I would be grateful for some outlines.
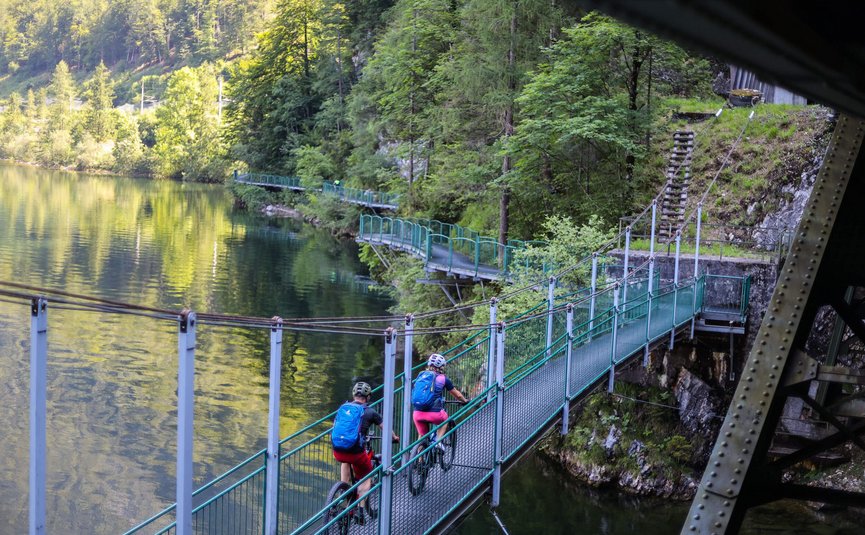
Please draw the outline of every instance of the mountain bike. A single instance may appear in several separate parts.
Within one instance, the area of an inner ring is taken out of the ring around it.
[[[451,429],[456,423],[450,418],[442,425],[446,426],[445,437],[435,442],[443,447],[430,447],[430,438],[436,431],[429,431],[423,440],[412,449],[411,458],[417,457],[409,470],[408,482],[411,495],[416,496],[423,491],[427,478],[431,470],[437,465],[446,473],[453,465],[457,444],[457,431]],[[444,404],[463,405],[462,402],[446,400]]]
[[[357,487],[349,493],[345,492],[357,483],[354,471],[349,464],[351,475],[351,484],[341,481],[335,482],[327,494],[326,505],[327,509],[324,518],[325,526],[347,509],[359,498]],[[374,520],[378,515],[379,503],[371,497],[366,502],[366,515],[364,515],[358,505],[352,508],[324,531],[325,535],[347,535],[352,524],[364,525],[367,521]],[[380,477],[376,470],[381,464],[381,454],[375,454],[372,445],[372,440],[380,440],[381,436],[369,436],[364,441],[364,453],[369,456],[373,467],[373,476],[372,486],[374,487]]]

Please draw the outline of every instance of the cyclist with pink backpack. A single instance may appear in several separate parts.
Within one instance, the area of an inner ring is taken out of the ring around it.
[[[427,369],[420,373],[414,382],[412,391],[413,421],[420,436],[428,434],[430,424],[438,425],[447,420],[448,415],[444,407],[443,393],[446,391],[463,403],[469,402],[464,395],[454,386],[452,382],[443,372],[447,361],[442,355],[435,353],[428,358]],[[437,435],[433,438],[434,442],[441,438],[446,431],[446,427],[442,426],[437,431]]]

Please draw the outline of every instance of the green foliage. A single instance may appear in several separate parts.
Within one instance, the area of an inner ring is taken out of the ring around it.
[[[85,123],[88,130],[97,141],[104,141],[112,137],[114,133],[116,120],[113,108],[114,91],[110,79],[110,73],[104,64],[100,62],[95,71],[93,77],[86,83],[85,94],[87,101],[86,116]]]
[[[214,69],[207,63],[196,69],[185,67],[177,71],[170,77],[162,105],[156,110],[157,126],[153,151],[157,162],[157,173],[164,177],[197,179],[207,181],[221,181],[227,173],[224,157],[224,150],[220,142],[217,112],[214,103],[217,97],[217,84]]]
[[[691,442],[683,436],[679,435],[673,435],[664,442],[664,448],[665,452],[669,457],[678,462],[684,464],[690,463],[694,452]]]
[[[318,222],[320,226],[339,233],[343,233],[355,230],[359,219],[360,207],[342,202],[339,198],[333,195],[320,194],[309,196],[309,202],[298,206],[298,210],[305,216]]]
[[[337,174],[336,167],[330,158],[319,149],[309,145],[304,145],[293,150],[292,155],[295,160],[295,174],[300,177],[303,184],[309,187],[320,187],[323,181],[336,178]]]
[[[255,211],[259,210],[272,202],[272,195],[266,190],[259,187],[231,182],[228,186],[229,191],[231,192],[240,206]]]

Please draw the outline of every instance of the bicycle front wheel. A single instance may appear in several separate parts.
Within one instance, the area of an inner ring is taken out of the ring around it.
[[[347,495],[344,493],[351,487],[346,482],[339,481],[332,486],[327,497],[327,509],[324,518],[325,526],[347,509],[348,505],[353,501],[354,493]],[[347,535],[349,531],[351,517],[346,513],[324,531],[324,535]]]
[[[451,430],[441,441],[444,451],[440,452],[439,461],[441,467],[443,471],[449,470],[453,465],[457,443],[457,435],[455,430]]]
[[[408,469],[409,474],[408,476],[409,490],[412,496],[416,496],[420,494],[424,488],[428,470],[427,463],[427,458],[431,453],[427,453],[418,457],[412,461],[412,465]],[[425,449],[426,445],[422,443],[415,446],[412,451],[411,455],[412,459]]]

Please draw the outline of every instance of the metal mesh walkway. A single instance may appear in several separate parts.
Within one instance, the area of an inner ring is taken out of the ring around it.
[[[681,284],[672,284],[649,293],[647,279],[631,281],[625,293],[620,283],[566,307],[557,305],[548,311],[544,301],[508,324],[495,324],[491,329],[479,331],[445,353],[449,362],[447,372],[459,389],[473,398],[471,403],[452,415],[458,440],[454,465],[448,472],[433,467],[422,494],[413,497],[408,488],[408,475],[421,457],[408,454],[420,442],[412,426],[404,430],[404,373],[385,378],[385,389],[392,385],[393,396],[373,403],[390,421],[403,440],[393,455],[389,470],[378,469],[368,476],[375,481],[367,498],[377,503],[383,515],[362,525],[350,521],[349,533],[427,533],[443,529],[462,511],[492,486],[495,501],[503,468],[514,462],[568,410],[570,403],[584,395],[628,358],[642,354],[651,343],[670,336],[671,331],[690,323],[702,305],[704,277]],[[329,436],[333,415],[327,416],[280,442],[276,523],[278,533],[335,533],[339,517],[327,523],[325,501],[329,489],[339,477],[338,465],[332,457]],[[260,452],[215,483],[198,491],[192,522],[192,533],[259,533],[265,530],[265,498],[263,485],[266,463],[265,452]],[[176,533],[172,506],[128,533]],[[386,349],[386,362],[393,363],[396,341],[395,335]],[[358,502],[354,502],[340,516],[352,516]],[[404,334],[411,337],[410,327]]]

